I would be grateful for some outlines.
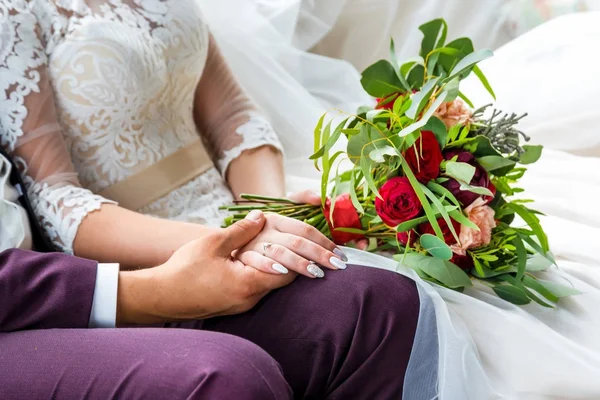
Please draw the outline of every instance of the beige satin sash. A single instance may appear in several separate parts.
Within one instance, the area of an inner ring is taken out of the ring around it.
[[[135,211],[157,200],[205,172],[213,166],[212,160],[206,151],[200,139],[164,158],[158,162],[135,174],[102,190],[98,194],[104,197],[118,202],[121,207]]]

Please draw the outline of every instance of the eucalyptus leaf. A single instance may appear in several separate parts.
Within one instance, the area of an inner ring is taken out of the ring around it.
[[[423,248],[430,254],[434,257],[443,260],[451,260],[453,253],[449,246],[443,241],[437,237],[433,235],[429,234],[425,234],[420,236],[420,243]]]
[[[523,284],[528,287],[534,290],[545,298],[549,301],[553,303],[557,303],[560,298],[549,290],[542,284],[532,277],[527,275],[523,276]]]
[[[419,55],[422,57],[426,57],[431,51],[439,47],[443,46],[446,38],[448,26],[445,20],[438,18],[421,25],[419,29],[423,34],[424,36],[421,43],[421,47]]]
[[[505,168],[509,167],[508,170],[512,170],[516,164],[516,162],[508,158],[503,157],[495,155],[489,156],[484,156],[477,159],[481,166],[485,168],[489,172],[493,172]]]
[[[450,50],[454,50],[454,52],[442,52],[439,58],[438,63],[444,70],[445,76],[448,76],[456,64],[466,56],[474,51],[474,47],[472,42],[470,38],[463,37],[454,40],[446,44],[445,47]]]
[[[424,114],[422,118],[418,121],[406,127],[399,132],[398,136],[402,137],[408,135],[413,132],[422,128],[426,124],[437,109],[443,103],[447,97],[447,92],[443,91],[429,108]]]
[[[475,167],[467,163],[462,162],[448,161],[446,164],[446,170],[445,174],[459,181],[466,182],[471,182],[474,176],[476,171]]]
[[[556,296],[560,298],[569,296],[582,294],[582,292],[572,286],[568,286],[557,283],[539,279],[537,281]]]
[[[469,54],[462,59],[452,70],[446,80],[449,81],[455,77],[463,73],[467,70],[481,61],[485,60],[493,55],[492,51],[488,49],[482,49]]]
[[[521,164],[530,164],[534,163],[538,161],[542,154],[543,146],[539,145],[524,145],[522,146],[525,151],[520,157],[519,162]]]
[[[432,277],[447,287],[455,289],[472,286],[472,283],[467,274],[457,266],[449,261],[443,260],[438,258],[430,257],[415,253],[408,253],[403,256],[398,258],[400,263],[416,270],[419,270]]]
[[[468,191],[476,194],[493,197],[493,193],[488,189],[484,187],[476,186],[469,185],[464,182],[459,181],[460,185],[460,190],[467,191]]]
[[[537,253],[528,258],[526,266],[526,270],[529,272],[534,272],[543,271],[555,264],[549,260],[541,254]]]
[[[435,78],[428,81],[419,92],[415,93],[412,97],[412,103],[411,107],[407,110],[406,115],[410,118],[414,120],[417,116],[422,110],[430,99],[436,86],[440,79],[441,78]]]
[[[512,285],[505,284],[503,285],[498,285],[493,287],[494,292],[501,298],[513,304],[518,305],[522,305],[529,304],[531,300],[529,298],[525,291]]]
[[[516,249],[517,257],[517,272],[516,279],[520,281],[523,277],[526,270],[527,258],[527,252],[522,240],[517,235],[512,242]]]
[[[384,156],[394,156],[398,155],[397,151],[394,147],[387,145],[383,145],[385,146],[380,146],[374,149],[369,152],[369,158],[375,162],[382,163],[386,161]]]
[[[409,89],[403,87],[394,68],[391,63],[386,60],[380,60],[369,67],[362,73],[361,84],[367,93],[375,97],[381,98],[397,92],[402,93]]]

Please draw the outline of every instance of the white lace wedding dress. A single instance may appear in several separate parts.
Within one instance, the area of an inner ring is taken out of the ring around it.
[[[233,3],[193,0],[0,0],[0,93],[0,144],[14,155],[23,172],[32,204],[50,239],[63,250],[70,253],[79,224],[91,212],[110,200],[95,194],[156,163],[197,139],[198,131],[217,166],[138,211],[159,217],[219,225],[223,216],[217,208],[233,200],[222,175],[229,163],[244,150],[264,145],[282,147],[275,134],[277,130],[293,171],[288,182],[298,188],[314,184],[306,157],[311,147],[311,128],[320,113],[340,106],[350,112],[360,103],[370,101],[358,87],[359,75],[349,64],[301,52],[290,45],[296,16],[277,12],[279,6],[247,1]],[[466,295],[423,285],[435,303],[440,345],[439,398],[481,400],[489,398],[541,399],[559,398],[600,399],[600,314],[595,310],[600,304],[600,259],[592,250],[594,236],[600,237],[600,214],[593,199],[600,189],[600,159],[580,157],[549,151],[530,172],[526,187],[541,209],[551,215],[544,221],[561,268],[549,272],[550,279],[568,279],[585,294],[565,300],[557,310],[541,310],[535,307],[513,307],[477,287]],[[236,84],[208,32],[207,21],[233,71],[256,104],[266,113],[275,131]],[[353,261],[393,269],[396,263],[373,255],[353,251]],[[568,139],[562,141],[566,149],[578,149],[576,142],[600,144],[597,136],[570,131]],[[502,95],[517,87],[501,75],[511,61],[498,62],[496,90]],[[542,103],[552,99],[540,86],[528,94],[543,111]],[[551,129],[566,129],[578,120],[555,120],[556,124],[533,135],[536,140]],[[519,54],[530,53],[536,45],[516,43]],[[583,116],[582,130],[594,121]],[[587,82],[587,87],[598,92],[598,83]],[[569,99],[564,87],[556,92]],[[271,18],[262,18],[266,6]],[[538,53],[541,66],[544,62],[543,54]]]

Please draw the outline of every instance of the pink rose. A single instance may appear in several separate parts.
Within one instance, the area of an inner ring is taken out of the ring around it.
[[[496,223],[494,217],[495,213],[493,209],[486,205],[486,199],[478,198],[469,206],[465,210],[469,220],[479,227],[479,231],[465,226],[461,225],[459,237],[461,243],[451,246],[454,253],[461,255],[465,255],[467,249],[475,248],[488,245],[491,240],[492,229],[496,227]]]
[[[462,100],[456,98],[454,101],[441,104],[434,114],[438,118],[443,121],[448,129],[457,124],[464,125],[468,122],[470,122],[472,117],[472,113],[470,109],[466,107]]]

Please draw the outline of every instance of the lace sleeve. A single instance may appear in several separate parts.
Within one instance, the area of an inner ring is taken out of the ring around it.
[[[81,187],[79,183],[68,153],[57,118],[52,87],[47,70],[47,59],[42,31],[34,13],[30,9],[31,3],[20,0],[3,0],[0,4],[0,94],[0,143],[14,158],[21,171],[33,209],[52,242],[63,251],[72,253],[75,235],[81,222],[89,212],[99,209],[104,202],[110,202]]]
[[[205,145],[212,156],[221,174],[225,177],[229,164],[245,150],[269,145],[283,151],[278,138],[271,125],[258,111],[236,81],[219,50],[213,37],[209,34],[209,46],[206,65],[196,91],[195,104],[195,119]]]

